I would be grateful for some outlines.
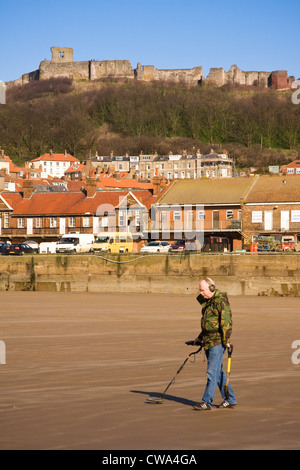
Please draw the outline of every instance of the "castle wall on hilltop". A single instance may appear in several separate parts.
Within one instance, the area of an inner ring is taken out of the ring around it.
[[[199,66],[189,69],[170,69],[160,70],[151,65],[144,65],[138,63],[136,69],[132,68],[131,64],[129,60],[107,60],[99,61],[95,60],[81,61],[74,61],[72,48],[51,47],[52,56],[51,60],[45,60],[41,62],[38,70],[25,74],[20,78],[7,84],[8,86],[18,84],[25,84],[33,80],[39,80],[48,79],[54,77],[67,77],[75,81],[86,80],[96,80],[106,78],[119,78],[134,79],[142,81],[172,81],[190,84],[194,84],[207,83],[213,86],[222,86],[226,84],[249,85],[253,86],[270,87],[277,89],[281,89],[290,88],[291,84],[294,80],[294,77],[288,77],[286,70],[271,72],[260,72],[254,71],[246,72],[241,70],[234,64],[227,73],[223,68],[211,68],[206,80],[203,75],[203,67]]]

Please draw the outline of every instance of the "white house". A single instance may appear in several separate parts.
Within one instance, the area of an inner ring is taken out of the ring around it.
[[[54,177],[59,178],[63,177],[66,170],[72,165],[76,163],[80,163],[78,159],[67,153],[61,154],[57,154],[50,151],[50,153],[45,154],[35,159],[30,161],[30,167],[41,170],[41,177],[46,178],[50,176]]]

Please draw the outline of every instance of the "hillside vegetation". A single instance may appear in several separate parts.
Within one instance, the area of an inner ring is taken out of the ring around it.
[[[237,166],[255,166],[261,169],[272,164],[284,164],[298,157],[300,150],[300,106],[292,103],[290,91],[280,92],[267,89],[240,87],[211,88],[204,86],[187,87],[182,84],[162,83],[142,83],[134,81],[111,81],[74,83],[68,79],[50,79],[12,87],[7,92],[7,104],[0,106],[0,145],[11,158],[20,164],[52,149],[55,153],[67,151],[81,160],[95,154],[108,155],[113,151],[115,155],[150,153],[156,151],[160,154],[181,153],[184,149],[191,154],[200,149],[201,153],[207,153],[212,148],[220,152],[226,149],[235,159]]]

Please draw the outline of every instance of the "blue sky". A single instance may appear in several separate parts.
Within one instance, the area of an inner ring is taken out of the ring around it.
[[[38,69],[40,61],[51,58],[50,46],[73,47],[75,61],[127,59],[134,69],[139,61],[144,65],[153,65],[159,69],[190,68],[203,65],[204,76],[208,75],[210,67],[223,67],[226,71],[234,64],[244,71],[256,70],[260,71],[287,70],[288,74],[300,79],[300,62],[299,57],[300,39],[300,6],[298,0],[273,1],[267,0],[240,1],[234,0],[223,1],[217,0],[72,0],[12,0],[8,1],[0,0],[1,37],[0,56],[0,81],[14,80],[26,73]]]

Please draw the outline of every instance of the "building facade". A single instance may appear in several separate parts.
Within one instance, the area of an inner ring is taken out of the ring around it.
[[[54,153],[51,151],[29,162],[30,166],[35,169],[39,169],[41,173],[41,178],[53,177],[60,178],[64,176],[66,170],[76,163],[79,164],[79,160],[74,157],[66,152],[64,154],[60,154]]]

